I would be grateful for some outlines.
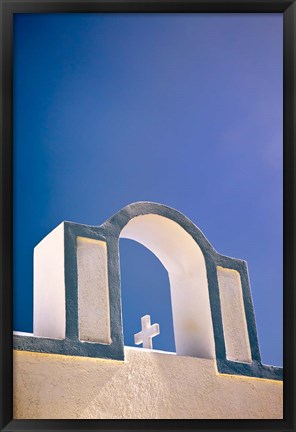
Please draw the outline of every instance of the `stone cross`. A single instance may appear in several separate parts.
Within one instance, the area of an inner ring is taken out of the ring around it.
[[[141,318],[141,322],[142,330],[134,335],[134,341],[136,345],[143,344],[143,348],[153,349],[152,342],[152,338],[160,333],[159,324],[155,324],[151,325],[150,315],[146,315]]]

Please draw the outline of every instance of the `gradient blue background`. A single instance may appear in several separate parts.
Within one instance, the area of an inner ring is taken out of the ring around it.
[[[247,260],[248,264],[263,362],[267,364],[282,365],[282,14],[90,14],[63,14],[25,15],[17,14],[14,19],[14,308],[14,330],[32,332],[32,263],[34,246],[63,220],[94,225],[99,225],[124,206],[135,201],[156,201],[176,208],[192,220],[203,232],[219,253]],[[126,345],[133,345],[133,334],[140,330],[140,316],[150,314],[153,322],[160,322],[161,335],[154,339],[154,348],[174,351],[174,346],[168,277],[165,270],[155,256],[141,245],[127,240],[121,240],[121,258],[124,334]]]

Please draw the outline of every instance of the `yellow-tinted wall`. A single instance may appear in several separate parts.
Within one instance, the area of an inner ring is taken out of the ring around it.
[[[175,354],[125,347],[125,362],[18,351],[14,351],[14,418],[23,419],[124,419],[168,419],[172,418],[213,419],[282,419],[282,382],[262,379],[217,374],[214,360],[177,356]]]

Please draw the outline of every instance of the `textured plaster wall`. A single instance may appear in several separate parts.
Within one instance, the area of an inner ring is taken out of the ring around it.
[[[110,313],[107,266],[107,247],[106,242],[81,237],[77,237],[78,300],[79,338],[84,341],[107,343],[111,343],[110,326]]]
[[[224,268],[218,266],[217,271],[222,315],[222,319],[225,338],[226,350],[227,358],[231,360],[251,363],[252,359],[249,341],[247,326],[243,301],[241,281],[239,273],[236,270]]]
[[[80,419],[123,419],[166,419],[173,418],[220,419],[233,418],[240,419],[282,419],[282,382],[238,376],[220,375],[216,372],[215,360],[178,356],[173,354],[134,348],[125,347],[126,362],[48,354],[14,351],[14,418],[19,419]]]

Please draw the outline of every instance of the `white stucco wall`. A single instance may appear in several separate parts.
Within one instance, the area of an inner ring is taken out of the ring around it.
[[[61,223],[42,240],[34,249],[34,297],[33,332],[35,336],[47,337],[65,339],[65,322],[66,318],[65,305],[65,277],[64,254],[64,223]]]
[[[156,419],[191,419],[281,419],[283,415],[282,382],[262,379],[217,374],[215,360],[180,356],[170,353],[125,347],[125,362],[18,351],[14,351],[14,419],[21,419]]]

